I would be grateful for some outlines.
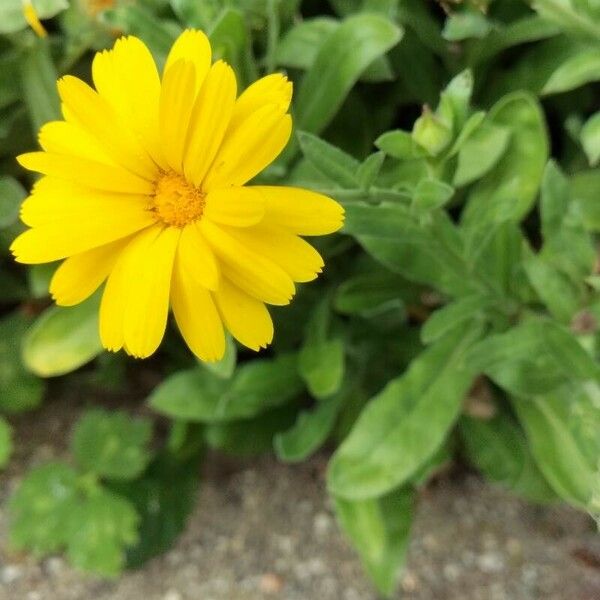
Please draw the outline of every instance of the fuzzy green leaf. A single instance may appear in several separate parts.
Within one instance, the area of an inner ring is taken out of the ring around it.
[[[72,441],[72,452],[80,467],[85,470],[103,477],[118,479],[131,479],[139,475],[145,468],[151,457],[148,447],[152,433],[152,423],[146,419],[133,419],[123,412],[110,412],[100,409],[88,410],[75,426]]]

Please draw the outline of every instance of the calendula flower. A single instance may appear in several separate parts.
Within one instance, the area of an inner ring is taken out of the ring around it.
[[[43,151],[21,155],[17,160],[26,168],[44,174],[22,206],[21,218],[30,228],[14,241],[11,248],[18,262],[36,264],[64,259],[51,281],[50,292],[57,304],[67,306],[82,302],[106,281],[100,307],[100,338],[109,351],[125,350],[135,357],[147,357],[156,350],[163,338],[170,306],[186,343],[199,358],[210,361],[223,357],[226,329],[242,344],[257,351],[271,342],[274,328],[265,304],[287,305],[295,294],[295,283],[313,280],[323,268],[323,261],[314,248],[299,236],[323,235],[340,229],[344,210],[332,199],[310,191],[291,187],[245,185],[279,155],[290,138],[292,123],[288,113],[293,86],[281,74],[266,75],[237,96],[236,79],[231,67],[220,60],[211,65],[211,48],[203,32],[188,30],[179,37],[170,51],[161,80],[148,48],[136,37],[119,38],[112,50],[96,54],[91,69],[96,90],[75,77],[65,76],[58,83],[64,120],[45,124],[38,135]]]

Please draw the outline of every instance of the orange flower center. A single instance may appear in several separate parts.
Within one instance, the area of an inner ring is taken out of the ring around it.
[[[168,172],[161,175],[157,183],[151,208],[158,218],[167,225],[177,227],[183,227],[189,223],[201,218],[205,205],[205,194],[199,189],[191,185],[180,175],[174,172]]]

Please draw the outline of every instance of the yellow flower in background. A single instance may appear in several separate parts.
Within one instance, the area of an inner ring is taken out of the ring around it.
[[[269,75],[255,82],[238,97],[234,72],[223,60],[211,64],[211,48],[204,33],[188,29],[178,38],[169,54],[161,80],[148,48],[136,37],[119,38],[112,50],[96,54],[91,71],[96,90],[75,77],[67,76],[58,81],[64,120],[45,124],[38,135],[43,151],[21,155],[18,160],[25,168],[44,174],[23,204],[21,218],[30,228],[13,242],[11,249],[19,263],[37,264],[65,259],[51,280],[50,291],[57,304],[67,306],[82,302],[105,282],[100,309],[100,336],[104,347],[114,352],[122,348],[135,357],[148,357],[158,348],[164,334],[170,306],[181,333],[190,348],[201,360],[216,361],[224,355],[226,329],[241,343],[255,351],[271,343],[274,326],[265,304],[287,305],[295,294],[295,283],[314,280],[324,265],[317,251],[299,236],[324,235],[341,228],[344,209],[332,199],[310,191],[291,187],[244,185],[278,157],[290,138],[292,123],[288,112],[293,86],[282,74]]]
[[[32,0],[21,0],[22,4],[22,9],[24,17],[27,23],[38,36],[39,37],[43,38],[47,36],[47,32],[41,22],[39,18],[36,10],[32,3]]]

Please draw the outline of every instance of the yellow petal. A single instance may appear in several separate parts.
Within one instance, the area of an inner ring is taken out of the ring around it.
[[[258,254],[267,257],[279,266],[296,282],[305,282],[314,280],[322,270],[324,263],[318,252],[308,243],[297,236],[281,228],[258,225],[260,226],[244,229],[236,229],[224,228],[227,233],[245,247]]]
[[[40,38],[44,38],[48,35],[46,30],[40,20],[36,10],[32,3],[32,0],[22,0],[22,12],[25,19],[28,24],[32,29]]]
[[[235,75],[231,67],[222,61],[218,61],[212,66],[201,87],[190,118],[188,144],[185,152],[183,168],[186,178],[197,186],[201,183],[217,152],[229,123],[236,96],[236,82]]]
[[[213,295],[226,327],[235,339],[244,345],[256,351],[267,346],[273,339],[273,324],[265,304],[245,293],[224,278],[218,290]]]
[[[144,43],[136,37],[130,36],[117,39],[113,49],[97,53],[92,64],[92,73],[95,86],[101,96],[107,101],[118,116],[136,135],[152,159],[163,168],[168,167],[161,153],[159,134],[159,113],[160,79],[153,57]]]
[[[202,233],[221,261],[221,273],[226,276],[236,285],[249,294],[262,301],[277,305],[284,305],[289,303],[295,292],[295,288],[292,280],[282,269],[269,259],[252,251],[208,219],[201,219],[200,226]]]
[[[283,114],[288,110],[291,101],[293,88],[292,83],[283,74],[275,73],[266,76],[258,80],[249,86],[240,96],[236,101],[230,125],[232,130],[239,126],[241,122],[251,116],[255,111],[268,104],[273,104],[280,107]]]
[[[242,185],[259,173],[279,155],[289,140],[292,128],[291,116],[283,113],[280,107],[273,105],[268,105],[256,111],[232,131],[226,132],[224,140],[206,177],[203,187],[208,191],[221,187]]]
[[[195,92],[196,94],[211,66],[211,49],[209,41],[204,32],[197,30],[187,29],[179,36],[173,45],[168,55],[164,71],[165,72],[179,60],[189,61],[193,64],[195,72]]]
[[[119,256],[108,278],[102,297],[99,316],[99,331],[102,344],[107,350],[116,352],[122,348],[124,344],[123,319],[128,287],[130,283],[130,272],[127,268],[130,254],[134,251],[139,241],[140,236],[135,236]]]
[[[157,167],[139,142],[130,131],[126,122],[122,122],[106,100],[84,82],[73,76],[65,76],[58,81],[58,90],[62,101],[67,110],[65,116],[69,119],[74,118],[76,123],[89,132],[116,162],[132,172],[150,181],[154,180],[158,172]]]
[[[152,223],[145,218],[149,215],[150,197],[143,195],[120,194],[88,188],[69,181],[47,176],[36,182],[31,195],[23,203],[21,209],[21,218],[23,222],[30,226],[57,224],[75,228],[85,221],[106,221],[113,222],[118,220],[124,224],[130,220]]]
[[[76,181],[82,185],[97,189],[134,194],[154,194],[154,184],[117,165],[109,165],[84,158],[45,152],[30,152],[17,157],[18,162],[26,169],[40,173],[57,177],[70,181]]]
[[[45,151],[56,154],[67,155],[72,155],[94,161],[115,165],[114,160],[105,152],[103,147],[99,144],[95,138],[84,129],[73,123],[65,121],[51,121],[41,127],[38,137],[41,146]]]
[[[183,255],[179,248],[174,268],[171,295],[171,302],[175,319],[183,337],[189,347],[198,358],[205,361],[214,361],[219,360],[223,357],[225,349],[225,338],[221,319],[210,294],[206,288],[188,274],[186,262],[181,260]]]
[[[187,133],[195,96],[195,70],[192,63],[184,60],[178,60],[166,70],[162,84],[160,100],[160,134],[163,153],[169,166],[178,173],[182,173],[182,164]]]
[[[19,236],[11,245],[11,249],[18,262],[33,264],[50,262],[74,255],[128,236],[155,223],[155,216],[134,200],[117,201],[113,199],[93,197],[93,193],[86,197],[66,199],[61,201],[60,197],[35,192],[24,204],[25,221],[37,224]],[[49,206],[55,206],[56,213],[44,209],[45,199]]]
[[[80,303],[92,295],[110,274],[121,252],[129,242],[131,238],[126,238],[87,251],[67,258],[56,270],[50,284],[50,294],[58,305],[65,306],[70,306]]]
[[[260,223],[265,213],[264,202],[260,193],[248,187],[233,187],[214,190],[207,195],[203,216],[219,223],[239,227],[246,227]]]
[[[277,225],[299,235],[309,236],[329,234],[338,230],[342,227],[344,219],[344,209],[340,204],[328,197],[321,194],[300,188],[277,186],[252,186],[253,189],[261,193],[265,202],[265,214],[264,223]]]
[[[193,222],[185,227],[182,231],[177,253],[181,271],[183,276],[194,281],[198,284],[211,290],[217,289],[219,282],[219,271],[217,263],[211,248],[204,239],[197,223]]]
[[[181,231],[177,228],[161,228],[157,225],[140,234],[139,241],[129,254],[126,267],[128,279],[126,301],[123,307],[123,340],[128,353],[135,357],[144,358],[152,354],[158,347],[164,335],[168,314],[171,280],[174,258]]]

